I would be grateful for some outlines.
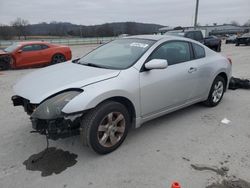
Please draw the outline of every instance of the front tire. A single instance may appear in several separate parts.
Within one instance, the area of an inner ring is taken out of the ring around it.
[[[217,76],[214,81],[210,90],[210,91],[209,95],[207,99],[204,103],[206,105],[210,107],[213,107],[218,105],[219,104],[223,97],[226,85],[225,79],[223,77],[219,76]]]
[[[112,101],[108,101],[99,105],[94,109],[89,111],[82,119],[81,124],[81,133],[84,139],[84,143],[97,153],[102,154],[106,154],[111,152],[115,150],[120,146],[127,136],[128,130],[131,124],[130,117],[128,111],[125,106],[120,103]]]

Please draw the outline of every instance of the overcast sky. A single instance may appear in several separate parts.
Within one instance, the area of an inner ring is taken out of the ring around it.
[[[89,25],[106,23],[109,22],[132,21],[148,23],[155,23],[164,25],[175,26],[179,25],[184,26],[188,26],[193,24],[195,5],[196,0],[0,0],[0,23],[4,24],[8,24],[17,17],[29,20],[30,23],[34,23],[56,21],[71,22],[77,24]],[[237,21],[242,24],[246,22],[250,17],[250,0],[200,0],[200,4],[198,22],[202,25],[216,23],[221,24],[230,22],[233,20]]]

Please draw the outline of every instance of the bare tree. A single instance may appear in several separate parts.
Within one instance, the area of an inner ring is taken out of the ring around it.
[[[0,24],[0,39],[8,40],[10,39],[14,36],[13,27]]]
[[[29,23],[28,20],[25,20],[19,17],[16,20],[11,23],[11,25],[15,28],[17,36],[18,36],[18,37],[20,41],[21,36],[23,36],[25,40],[26,40],[26,39],[28,32],[27,25],[28,27]]]

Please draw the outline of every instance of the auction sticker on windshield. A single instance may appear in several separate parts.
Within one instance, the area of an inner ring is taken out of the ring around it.
[[[148,47],[148,44],[140,43],[134,42],[129,45],[132,47],[137,47],[144,48]]]

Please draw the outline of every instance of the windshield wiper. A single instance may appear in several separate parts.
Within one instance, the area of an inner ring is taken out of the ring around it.
[[[82,65],[94,67],[99,68],[107,68],[105,67],[97,64],[91,63],[83,63],[77,62]]]

